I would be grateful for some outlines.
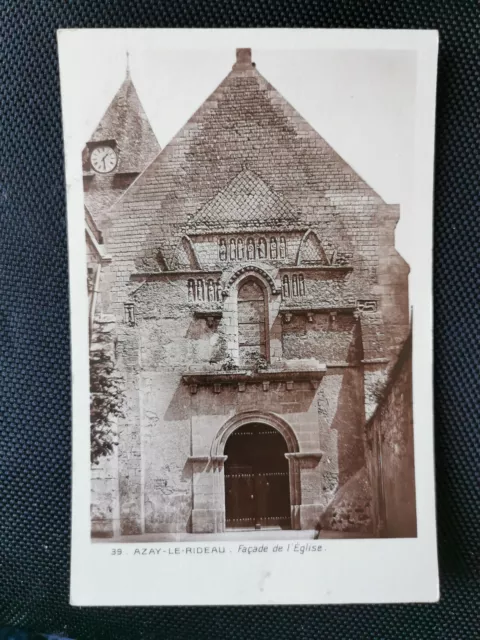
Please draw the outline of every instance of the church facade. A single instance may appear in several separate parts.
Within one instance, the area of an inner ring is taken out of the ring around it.
[[[117,444],[113,454],[92,468],[92,535],[115,537],[133,534],[219,533],[230,530],[288,529],[333,531],[340,535],[416,535],[409,339],[408,266],[395,249],[394,235],[400,207],[385,203],[257,71],[249,49],[238,49],[232,71],[164,149],[159,148],[129,75],[85,149],[83,158],[88,251],[95,229],[98,246],[91,306],[92,345],[108,344],[125,392],[124,415],[116,421]],[[394,502],[397,526],[389,529],[384,520]],[[381,459],[392,461],[388,469],[381,468]]]

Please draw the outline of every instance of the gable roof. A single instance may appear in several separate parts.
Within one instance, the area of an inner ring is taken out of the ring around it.
[[[364,218],[367,224],[374,207],[385,203],[258,71],[251,59],[249,50],[240,50],[232,70],[184,126],[114,206],[110,233],[122,242],[133,244],[143,252],[160,246],[167,262],[171,263],[180,239],[184,234],[193,232],[193,225],[201,222],[205,229],[218,225],[239,225],[242,215],[252,222],[256,216],[250,204],[250,194],[255,194],[262,204],[260,208],[273,223],[281,223],[273,211],[278,204],[287,221],[297,216],[297,224],[303,228],[321,228],[322,238],[329,234],[347,238],[353,217]],[[135,230],[131,229],[131,211],[135,211]]]
[[[280,194],[272,190],[259,175],[245,167],[190,219],[188,226],[189,230],[197,232],[213,230],[234,231],[255,227],[269,227],[273,229],[281,229],[298,222],[298,215],[288,201]]]

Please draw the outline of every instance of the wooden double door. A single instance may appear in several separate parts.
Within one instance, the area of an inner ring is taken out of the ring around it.
[[[261,424],[252,424],[236,429],[228,439],[225,449],[227,457],[225,464],[225,488],[226,528],[257,529],[272,527],[291,529],[289,468],[285,455],[287,448],[285,441],[279,432],[272,428]]]

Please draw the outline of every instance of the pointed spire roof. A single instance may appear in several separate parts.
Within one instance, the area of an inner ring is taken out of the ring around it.
[[[125,79],[113,99],[91,137],[89,142],[98,142],[110,140],[115,140],[119,151],[119,161],[116,173],[141,173],[161,150],[160,146],[151,127],[146,114],[141,103],[131,76],[128,54],[127,52],[127,66]]]

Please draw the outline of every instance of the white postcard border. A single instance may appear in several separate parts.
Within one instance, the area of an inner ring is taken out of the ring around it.
[[[81,150],[84,143],[76,138],[68,87],[76,80],[70,73],[70,64],[88,38],[97,38],[100,30],[61,30],[58,34],[62,96],[67,194],[71,322],[73,451],[72,464],[71,604],[85,606],[367,603],[436,601],[439,596],[434,492],[432,268],[434,123],[438,37],[437,32],[360,30],[253,30],[107,30],[110,37],[125,37],[128,48],[145,47],[208,49],[242,46],[277,49],[388,49],[416,51],[417,57],[417,107],[415,113],[415,158],[414,207],[417,213],[412,241],[418,246],[415,281],[410,281],[410,294],[415,303],[413,329],[414,433],[418,536],[414,539],[350,539],[309,541],[322,544],[322,550],[315,555],[298,551],[239,554],[237,542],[205,543],[92,544],[90,536],[89,421],[87,293],[85,283],[84,225]],[[213,549],[221,544],[227,553],[176,554],[174,549],[189,546]],[[173,550],[152,555],[134,555],[134,547]],[[126,550],[120,557],[111,553],[117,547]],[[309,542],[291,539],[291,544],[301,546]],[[267,542],[271,550],[277,542]],[[285,548],[289,541],[278,541]]]

